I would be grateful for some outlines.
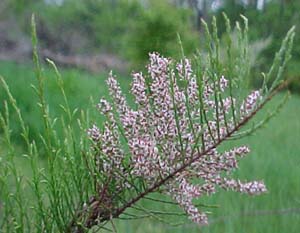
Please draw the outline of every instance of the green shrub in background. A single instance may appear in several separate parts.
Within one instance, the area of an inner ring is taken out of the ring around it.
[[[29,13],[30,16],[31,12],[30,12],[34,6],[39,4],[43,2],[43,0],[1,0],[0,6],[2,7],[0,10],[4,10],[0,12],[4,14],[7,13],[12,13],[16,16],[14,17],[18,17],[22,18],[25,15]]]
[[[77,52],[81,53],[100,52],[107,52],[120,54],[122,39],[128,31],[128,26],[130,22],[135,20],[137,12],[140,10],[141,6],[136,0],[120,0],[116,1],[96,0],[88,0],[84,1],[76,0],[66,0],[60,5],[55,5],[55,4],[44,7],[44,11],[38,14],[40,26],[38,32],[42,37],[41,33],[45,33],[43,40],[46,45],[50,47],[55,43],[58,50],[62,50],[66,52]]]
[[[109,52],[113,52],[121,55],[122,46],[129,46],[123,44],[124,36],[129,33],[129,25],[137,21],[137,18],[142,8],[138,1],[134,0],[105,1],[100,1],[90,0],[85,3],[85,7],[82,14],[86,21],[90,22],[89,29],[90,32],[94,38],[94,46],[96,47],[99,45],[105,50]]]
[[[191,20],[192,12],[187,9],[178,8],[170,4],[166,1],[153,0],[155,1],[149,1],[147,6],[142,9],[137,20],[130,25],[130,33],[125,41],[125,45],[123,46],[126,50],[125,54],[137,64],[148,59],[148,53],[152,51],[156,51],[166,56],[171,56],[177,59],[181,54],[180,47],[178,43],[177,34],[180,35],[185,53],[190,54],[196,51],[199,46],[199,36],[195,30],[193,30]]]
[[[115,1],[93,0],[82,1],[72,0],[66,0],[61,6],[53,5],[46,8],[46,11],[39,15],[40,20],[39,35],[46,46],[53,47],[56,49],[67,52],[105,52],[114,53],[124,57],[135,64],[141,64],[147,59],[149,51],[157,51],[167,56],[179,57],[180,51],[177,38],[177,32],[181,35],[185,52],[189,54],[195,51],[198,46],[199,40],[197,33],[193,30],[191,20],[192,12],[187,9],[178,8],[165,1],[150,1],[143,6],[141,2],[134,0],[123,0]]]
[[[112,53],[120,56],[135,64],[143,64],[147,58],[149,51],[157,51],[166,56],[179,57],[180,49],[177,38],[177,33],[180,34],[186,54],[190,54],[196,50],[199,46],[199,34],[193,29],[192,22],[192,10],[177,7],[167,1],[146,1],[144,5],[141,1],[133,0],[117,0],[113,1],[101,0],[87,0],[83,1],[75,0],[66,0],[61,4],[47,4],[40,2],[33,4],[14,14],[18,14],[20,18],[24,17],[25,12],[32,10],[37,11],[38,27],[37,32],[43,47],[59,52],[67,54],[82,53]]]

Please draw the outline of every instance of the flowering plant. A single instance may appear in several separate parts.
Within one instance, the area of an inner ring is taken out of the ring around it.
[[[97,188],[99,206],[90,213],[84,224],[88,228],[100,222],[119,217],[128,208],[133,206],[141,199],[154,192],[158,192],[170,196],[184,211],[191,220],[201,225],[208,224],[207,214],[193,204],[193,200],[216,192],[217,187],[251,195],[258,195],[267,191],[263,181],[243,181],[231,178],[231,172],[238,167],[238,161],[249,153],[250,149],[244,145],[234,147],[228,150],[222,150],[218,147],[226,141],[251,133],[264,122],[259,123],[254,127],[241,132],[241,128],[245,126],[277,91],[284,86],[276,78],[269,89],[266,83],[258,90],[252,91],[242,98],[233,95],[239,87],[237,78],[224,75],[213,65],[209,69],[197,73],[190,60],[185,58],[177,63],[156,53],[150,53],[147,76],[141,72],[133,73],[131,93],[134,97],[135,107],[133,108],[128,104],[115,77],[110,73],[107,80],[111,101],[102,98],[97,106],[101,113],[107,117],[102,130],[95,124],[88,130],[88,134],[93,143],[94,156],[96,173],[105,174]],[[280,53],[285,54],[284,63],[288,60],[293,36],[292,29],[283,43]],[[217,61],[212,49],[209,58],[212,65]]]
[[[204,21],[203,23],[207,38],[207,54],[201,52],[192,59],[184,57],[178,62],[155,53],[150,53],[146,74],[141,72],[133,73],[131,92],[134,103],[130,103],[124,95],[116,78],[110,72],[107,82],[110,99],[101,99],[96,107],[106,119],[102,126],[95,124],[91,126],[88,112],[81,111],[81,116],[75,119],[76,111],[70,108],[64,89],[64,83],[54,63],[48,60],[55,72],[58,84],[64,100],[62,107],[65,112],[60,121],[50,115],[44,92],[44,76],[38,57],[34,16],[32,21],[33,60],[35,65],[38,86],[34,87],[39,100],[45,131],[41,136],[41,146],[31,139],[29,130],[24,121],[17,103],[4,79],[0,77],[1,84],[8,97],[0,116],[0,124],[7,150],[0,155],[0,229],[6,232],[65,232],[80,233],[105,228],[105,224],[116,218],[133,218],[140,217],[127,210],[133,208],[144,211],[146,215],[160,219],[157,215],[167,214],[139,207],[138,202],[144,199],[178,205],[189,219],[201,225],[207,224],[209,220],[203,204],[196,204],[195,200],[216,193],[219,188],[254,195],[265,193],[267,189],[262,181],[243,181],[232,178],[232,171],[238,168],[238,161],[250,152],[249,146],[239,145],[230,148],[222,146],[227,142],[251,134],[267,122],[283,104],[285,99],[280,102],[274,111],[261,120],[256,120],[249,126],[249,122],[285,84],[281,79],[285,67],[290,57],[294,33],[294,27],[288,32],[269,72],[263,75],[263,82],[260,89],[249,91],[243,87],[250,72],[248,56],[247,21],[244,17],[245,26],[243,30],[237,22],[236,28],[239,40],[237,46],[241,54],[233,54],[231,49],[230,22],[225,16],[228,40],[226,47],[227,55],[221,55],[216,23],[213,19],[212,34]],[[10,113],[11,109],[15,110],[26,148],[22,154],[33,172],[29,177],[24,175],[15,162],[19,152],[11,141]],[[168,196],[172,201],[153,198],[153,193]],[[40,153],[48,157],[46,165],[40,159]],[[64,136],[61,140],[57,135],[60,129]],[[78,130],[84,133],[78,135]]]
[[[223,175],[223,173],[227,174],[238,166],[238,159],[248,154],[250,150],[247,146],[241,146],[220,153],[217,149],[217,145],[231,137],[258,107],[262,98],[259,91],[252,91],[240,105],[236,106],[236,101],[232,96],[224,97],[229,81],[223,76],[212,80],[207,77],[198,77],[194,74],[189,60],[185,59],[176,65],[176,70],[172,68],[172,61],[162,57],[158,54],[151,53],[148,71],[151,80],[147,83],[142,73],[134,73],[131,92],[135,97],[136,109],[130,108],[125,99],[115,78],[110,74],[107,82],[113,102],[113,106],[105,100],[101,99],[98,107],[102,114],[107,115],[107,120],[102,131],[95,125],[88,131],[89,137],[93,140],[98,168],[100,173],[108,174],[107,179],[114,179],[114,192],[134,188],[137,179],[142,180],[144,190],[159,191],[171,196],[186,212],[192,220],[200,224],[207,224],[207,218],[205,213],[201,212],[192,204],[192,200],[201,196],[213,194],[217,186],[253,195],[267,191],[263,182],[242,182]],[[122,132],[128,146],[129,158],[121,141],[117,120],[119,120],[123,128]],[[185,81],[184,87],[179,86],[179,81]],[[192,182],[196,177],[200,182]],[[115,107],[117,116],[112,112]]]

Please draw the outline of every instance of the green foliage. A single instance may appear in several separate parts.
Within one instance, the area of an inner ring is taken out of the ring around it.
[[[22,15],[30,13],[30,9],[32,10],[33,5],[41,4],[42,0],[2,0],[2,4],[8,8],[5,8],[9,11],[10,11],[17,15]]]
[[[34,86],[35,94],[38,98],[38,108],[42,115],[38,119],[43,123],[44,130],[40,135],[41,146],[37,146],[37,140],[29,137],[29,129],[17,102],[4,79],[0,77],[1,84],[7,97],[3,105],[2,111],[0,115],[0,125],[3,132],[3,141],[8,149],[1,151],[0,162],[0,182],[1,186],[0,193],[1,202],[0,217],[0,225],[1,231],[10,232],[68,232],[69,219],[76,215],[76,205],[82,206],[89,195],[93,193],[93,189],[90,175],[86,165],[89,161],[89,146],[84,135],[75,133],[78,131],[84,131],[88,123],[89,114],[85,111],[80,112],[80,117],[74,114],[75,110],[71,108],[64,88],[64,82],[53,63],[49,62],[52,65],[56,75],[56,80],[61,94],[64,98],[60,102],[64,111],[59,119],[60,125],[57,124],[57,119],[50,115],[48,103],[45,96],[45,88],[44,84],[45,78],[38,59],[34,18],[32,18],[32,25],[33,57],[35,68],[36,85]],[[12,141],[11,119],[14,123],[19,125],[19,133],[25,145],[23,152],[21,152],[24,158],[22,167],[30,167],[31,173],[25,180],[16,162],[20,157],[20,153],[16,148]],[[47,158],[46,172],[40,161],[40,156],[43,152]],[[62,131],[63,136],[62,141],[57,137],[58,130]],[[11,112],[16,114],[15,118],[10,117]],[[76,120],[76,125],[72,122]]]
[[[261,54],[266,60],[265,64],[262,64],[261,67],[266,66],[270,61],[271,56],[276,52],[276,50],[280,45],[280,41],[279,37],[285,33],[287,28],[295,24],[296,28],[295,45],[292,52],[293,58],[293,62],[289,63],[287,71],[285,75],[293,80],[290,86],[293,91],[300,93],[300,65],[299,67],[300,59],[300,33],[299,35],[300,19],[299,13],[300,5],[300,1],[291,1],[290,3],[286,3],[286,5],[282,6],[280,4],[272,3],[268,4],[265,13],[260,15],[254,15],[254,17],[258,19],[258,23],[262,26],[257,34],[260,36],[265,36],[268,34],[272,36],[272,42],[268,48]]]
[[[136,0],[130,1],[126,0],[116,1],[94,1],[89,0],[85,5],[84,11],[82,12],[82,16],[87,22],[91,22],[87,26],[89,27],[89,31],[94,39],[94,44],[95,46],[99,45],[106,50],[111,51],[118,53],[122,48],[123,44],[122,44],[124,36],[129,33],[129,29],[128,25],[136,21],[139,13],[142,7]]]
[[[171,56],[178,59],[181,55],[181,49],[177,39],[177,34],[180,35],[183,45],[184,50],[187,55],[195,52],[198,47],[199,42],[199,38],[196,32],[192,28],[190,17],[191,17],[191,12],[187,9],[177,8],[174,6],[169,4],[165,1],[160,1],[156,0],[154,1],[149,1],[149,4],[139,12],[139,16],[137,20],[131,24],[131,30],[126,42],[126,53],[128,57],[132,59],[135,63],[139,63],[141,61],[145,61],[148,57],[149,52],[157,51],[158,52],[165,56]]]
[[[119,53],[122,43],[122,38],[127,32],[130,21],[134,21],[137,13],[141,7],[136,0],[131,0],[108,1],[104,0],[88,0],[84,1],[76,0],[65,0],[62,5],[50,5],[44,8],[43,14],[37,14],[42,27],[40,33],[45,33],[44,41],[48,43],[47,45],[52,46],[51,43],[55,42],[57,49],[60,49],[66,52],[82,52],[101,51]]]
[[[28,9],[37,10],[38,27],[37,32],[43,46],[49,49],[65,53],[98,53],[103,52],[114,53],[127,59],[136,64],[141,64],[147,59],[149,51],[157,51],[166,56],[171,56],[177,58],[181,55],[176,33],[180,34],[184,49],[187,55],[193,53],[199,45],[199,35],[192,27],[192,12],[187,9],[179,8],[166,1],[149,1],[146,5],[136,0],[117,0],[113,1],[101,0],[88,0],[84,1],[76,0],[65,0],[61,5],[51,4],[47,5],[43,4],[35,4],[34,7]]]
[[[281,42],[281,37],[286,33],[287,29],[295,25],[296,27],[296,31],[295,40],[292,53],[293,61],[289,63],[284,76],[293,80],[290,86],[292,90],[299,93],[300,87],[300,65],[299,67],[300,59],[300,36],[299,32],[300,22],[299,13],[300,5],[300,1],[289,1],[282,4],[278,1],[271,1],[266,4],[264,11],[258,10],[254,7],[244,7],[241,5],[234,3],[230,0],[228,0],[224,7],[219,10],[217,18],[220,19],[222,16],[222,12],[224,12],[232,19],[237,19],[241,13],[249,19],[249,27],[251,27],[251,31],[249,33],[249,37],[250,41],[255,41],[259,38],[271,38],[272,42],[260,53],[260,58],[252,67],[252,78],[254,85],[260,83],[260,70],[263,70],[271,64],[274,55],[280,46]],[[221,24],[220,31],[221,35],[225,30],[225,26]]]

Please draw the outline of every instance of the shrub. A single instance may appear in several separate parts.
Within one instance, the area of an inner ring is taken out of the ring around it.
[[[123,214],[128,214],[129,218],[141,217],[136,213],[127,213],[128,208],[135,207],[145,212],[146,216],[156,217],[162,213],[140,209],[136,202],[147,198],[152,201],[161,201],[147,196],[153,192],[171,196],[173,200],[166,203],[179,205],[191,220],[202,225],[207,223],[207,214],[201,209],[210,207],[202,204],[196,206],[194,199],[213,194],[217,187],[254,195],[265,192],[266,188],[262,181],[244,182],[231,177],[231,172],[237,168],[238,160],[249,152],[248,146],[239,146],[226,149],[226,142],[252,133],[263,125],[272,115],[268,115],[261,121],[255,121],[249,126],[249,122],[284,85],[280,80],[284,68],[290,56],[294,33],[294,27],[289,31],[261,88],[245,94],[245,90],[240,90],[245,86],[244,77],[250,72],[247,57],[247,21],[244,17],[245,29],[238,29],[241,49],[237,57],[233,57],[229,50],[227,56],[230,66],[225,68],[221,62],[219,41],[215,19],[213,22],[213,29],[211,33],[204,22],[207,38],[208,54],[200,54],[192,61],[184,57],[178,62],[163,57],[156,53],[151,53],[148,68],[148,75],[134,72],[131,91],[135,101],[134,107],[128,104],[115,77],[111,73],[107,81],[111,101],[101,99],[97,106],[101,113],[105,115],[106,121],[99,127],[90,121],[89,113],[82,111],[80,117],[74,115],[63,87],[64,83],[54,64],[50,62],[56,72],[58,85],[63,97],[63,106],[65,117],[60,118],[60,125],[51,115],[45,98],[44,81],[37,54],[35,27],[33,19],[33,30],[34,58],[37,80],[36,92],[41,112],[41,120],[45,129],[40,138],[42,144],[40,148],[29,137],[29,132],[16,101],[2,77],[1,82],[8,97],[4,109],[4,113],[0,115],[0,124],[8,150],[1,156],[0,171],[0,195],[2,203],[0,223],[1,229],[10,232],[15,230],[33,232],[86,232],[93,230],[106,229],[105,224],[113,220]],[[26,147],[25,157],[31,167],[32,176],[25,183],[15,163],[18,152],[11,142],[10,115],[12,111],[16,112],[17,118]],[[43,149],[48,159],[44,170],[37,157]],[[64,136],[63,140],[59,140],[56,136],[61,127]],[[236,60],[240,60],[239,67],[234,66]],[[26,193],[32,194],[32,199],[26,198]],[[273,80],[271,87],[266,85],[269,80]],[[283,102],[274,108],[276,112]],[[183,216],[181,211],[177,216]],[[75,120],[77,125],[71,124]]]
[[[126,55],[134,61],[136,65],[147,60],[149,51],[156,51],[166,56],[171,56],[178,59],[181,55],[181,50],[179,44],[178,45],[177,32],[181,37],[185,53],[188,55],[194,53],[199,46],[199,36],[196,31],[193,30],[190,19],[191,13],[188,9],[178,8],[164,1],[149,1],[149,4],[140,11],[137,20],[132,22],[128,36],[125,41],[126,45],[125,50],[127,48]]]
[[[78,52],[82,53],[95,52],[111,52],[119,54],[119,51],[122,50],[122,41],[124,36],[128,31],[128,26],[130,22],[135,20],[135,16],[141,7],[136,0],[121,0],[117,1],[95,0],[80,1],[76,0],[65,0],[61,6],[53,5],[45,7],[45,12],[39,15],[41,25],[41,33],[45,33],[44,39],[48,47],[53,47],[53,43],[57,44],[56,49],[68,52]]]
[[[15,5],[17,1],[7,2],[6,7],[10,8],[9,4],[13,4],[15,10],[8,11],[13,18],[18,18],[19,25],[23,31],[29,33],[28,27],[24,23],[28,17],[28,13],[34,10],[37,12],[38,35],[42,46],[52,51],[66,54],[83,53],[87,54],[94,53],[111,53],[116,54],[128,60],[136,65],[142,65],[147,59],[147,55],[148,51],[157,51],[167,56],[179,57],[181,53],[177,38],[177,33],[180,34],[186,54],[190,54],[195,51],[199,44],[199,37],[198,33],[194,31],[191,22],[192,12],[184,8],[178,8],[167,1],[149,1],[144,4],[140,1],[134,0],[119,0],[115,1],[99,0],[88,0],[84,1],[74,0],[65,0],[60,4],[47,4],[43,1],[31,1],[26,5],[23,0],[19,6]]]

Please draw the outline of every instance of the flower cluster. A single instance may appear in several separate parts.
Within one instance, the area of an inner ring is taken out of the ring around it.
[[[262,97],[259,91],[252,91],[243,102],[241,106],[240,111],[242,116],[246,115],[252,112],[255,108],[257,103]]]
[[[104,157],[102,171],[106,172],[123,171],[131,174],[124,174],[123,179],[129,176],[144,180],[145,189],[153,187],[163,180],[158,188],[162,192],[171,196],[183,209],[192,221],[202,224],[207,224],[207,216],[193,204],[193,199],[212,194],[216,191],[216,187],[253,195],[267,192],[263,182],[244,182],[230,178],[230,172],[238,167],[238,160],[250,152],[248,146],[240,146],[227,151],[220,151],[216,148],[221,142],[228,139],[235,131],[239,122],[253,112],[257,107],[261,98],[259,91],[254,91],[238,106],[234,98],[227,91],[230,80],[223,76],[198,77],[192,69],[191,60],[185,59],[174,65],[172,60],[162,57],[156,53],[151,53],[148,68],[148,76],[141,73],[134,73],[131,91],[135,99],[136,108],[131,108],[128,104],[115,77],[110,73],[107,82],[113,104],[111,105],[105,100],[101,100],[98,106],[101,112],[107,116],[107,121],[102,132],[94,125],[88,132],[90,138],[95,142],[100,158]],[[124,163],[126,150],[130,153],[129,163]],[[125,183],[131,183],[126,179]]]

